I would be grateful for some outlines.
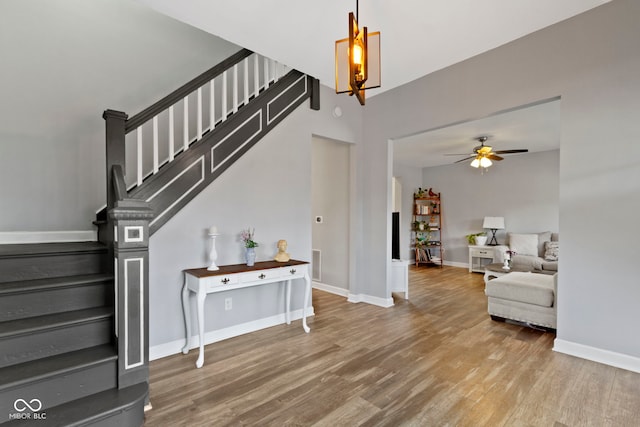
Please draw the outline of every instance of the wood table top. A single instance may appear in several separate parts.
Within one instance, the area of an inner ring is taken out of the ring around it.
[[[286,262],[270,261],[257,262],[252,266],[248,266],[245,264],[239,264],[219,266],[219,270],[209,271],[207,267],[188,269],[182,270],[186,273],[194,276],[198,278],[246,272],[292,266],[298,265],[309,264],[309,262],[296,260],[292,259]]]

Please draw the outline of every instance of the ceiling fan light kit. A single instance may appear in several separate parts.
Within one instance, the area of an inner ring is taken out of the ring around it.
[[[473,152],[470,156],[455,162],[458,163],[472,159],[470,166],[476,168],[482,168],[483,171],[489,168],[494,163],[491,161],[500,161],[504,159],[497,154],[511,154],[528,152],[528,149],[513,149],[509,150],[493,151],[491,146],[485,146],[484,144],[489,138],[489,136],[480,136],[475,138],[481,145],[474,147]]]

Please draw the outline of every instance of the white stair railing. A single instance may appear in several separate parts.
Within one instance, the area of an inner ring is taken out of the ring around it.
[[[188,151],[189,147],[245,105],[260,93],[288,73],[292,69],[256,53],[252,53],[210,80],[205,82],[181,99],[134,128],[128,128],[125,143],[126,174],[125,181],[128,189],[141,185],[146,178],[158,172],[164,164],[172,162],[179,153]],[[176,110],[182,110],[182,114],[176,114]],[[180,141],[177,145],[176,138]]]

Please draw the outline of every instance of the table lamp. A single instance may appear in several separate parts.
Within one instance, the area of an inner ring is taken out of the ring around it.
[[[505,228],[504,221],[504,217],[484,217],[483,228],[491,230],[492,236],[488,244],[490,246],[494,246],[498,245],[496,237],[496,230]]]

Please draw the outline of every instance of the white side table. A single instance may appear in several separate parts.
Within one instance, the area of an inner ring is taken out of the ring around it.
[[[495,255],[494,249],[497,246],[489,246],[469,245],[469,272],[476,272],[485,273],[485,266],[494,263]]]

